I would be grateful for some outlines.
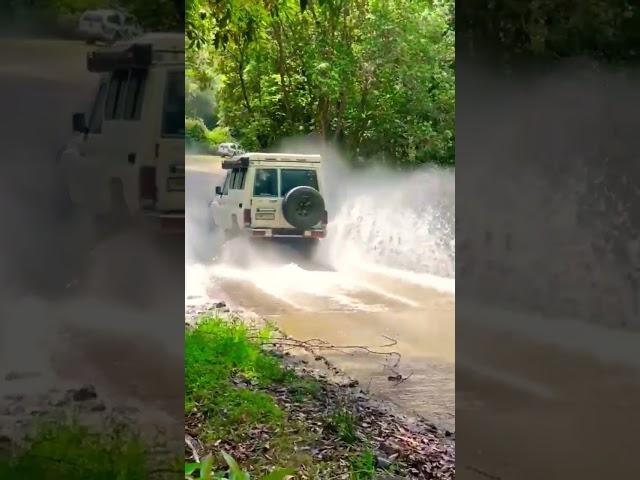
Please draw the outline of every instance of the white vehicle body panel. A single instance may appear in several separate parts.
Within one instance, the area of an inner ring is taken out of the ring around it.
[[[126,48],[134,43],[152,44],[154,51],[168,51],[168,53],[143,71],[139,69],[110,72],[101,75],[99,88],[88,121],[88,133],[75,135],[64,150],[60,158],[71,200],[96,216],[109,213],[113,207],[113,192],[114,184],[120,188],[129,214],[133,216],[144,215],[158,217],[184,217],[184,110],[166,109],[169,88],[181,88],[184,96],[184,40],[182,35],[170,34],[153,34],[142,37],[134,42],[121,42],[112,48]],[[143,199],[141,195],[141,172],[143,168],[155,169],[155,201]],[[165,121],[171,120],[171,135],[165,133]],[[176,130],[176,115],[181,117],[182,131]]]

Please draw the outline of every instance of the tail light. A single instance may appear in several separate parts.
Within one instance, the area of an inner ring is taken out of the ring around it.
[[[145,200],[150,200],[155,201],[157,192],[156,189],[156,167],[143,167],[140,169],[139,180],[139,189],[141,198]]]
[[[244,209],[244,222],[245,226],[250,226],[251,224],[251,210],[249,209]]]
[[[314,238],[325,238],[326,236],[326,232],[323,230],[313,230],[315,231],[311,231],[311,237]]]

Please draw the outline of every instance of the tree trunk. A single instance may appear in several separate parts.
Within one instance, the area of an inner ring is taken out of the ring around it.
[[[278,46],[278,54],[277,65],[280,78],[280,82],[286,114],[289,122],[293,121],[287,82],[286,63],[283,41],[283,26],[280,18],[278,16],[278,23],[274,30],[275,39]]]
[[[251,113],[251,106],[249,101],[245,82],[244,77],[244,54],[242,51],[240,54],[240,58],[238,62],[238,73],[240,81],[241,87],[242,92],[244,100],[248,113]]]

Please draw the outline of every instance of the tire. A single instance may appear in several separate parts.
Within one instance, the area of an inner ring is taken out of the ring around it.
[[[324,199],[316,189],[306,186],[298,186],[289,191],[283,200],[282,206],[283,214],[288,223],[295,228],[302,230],[307,230],[318,224],[322,219],[325,209]]]

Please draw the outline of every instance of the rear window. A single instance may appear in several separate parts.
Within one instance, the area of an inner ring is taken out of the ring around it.
[[[306,169],[281,169],[281,196],[285,196],[292,189],[299,186],[307,186],[318,190],[318,183],[316,170]]]
[[[184,71],[173,71],[168,73],[163,112],[162,135],[165,137],[184,137],[185,133],[185,126],[184,122],[185,112],[185,76]]]
[[[260,168],[256,170],[254,184],[254,190],[253,195],[257,197],[277,197],[278,189],[277,183],[278,178],[277,173],[277,169],[266,169]]]

